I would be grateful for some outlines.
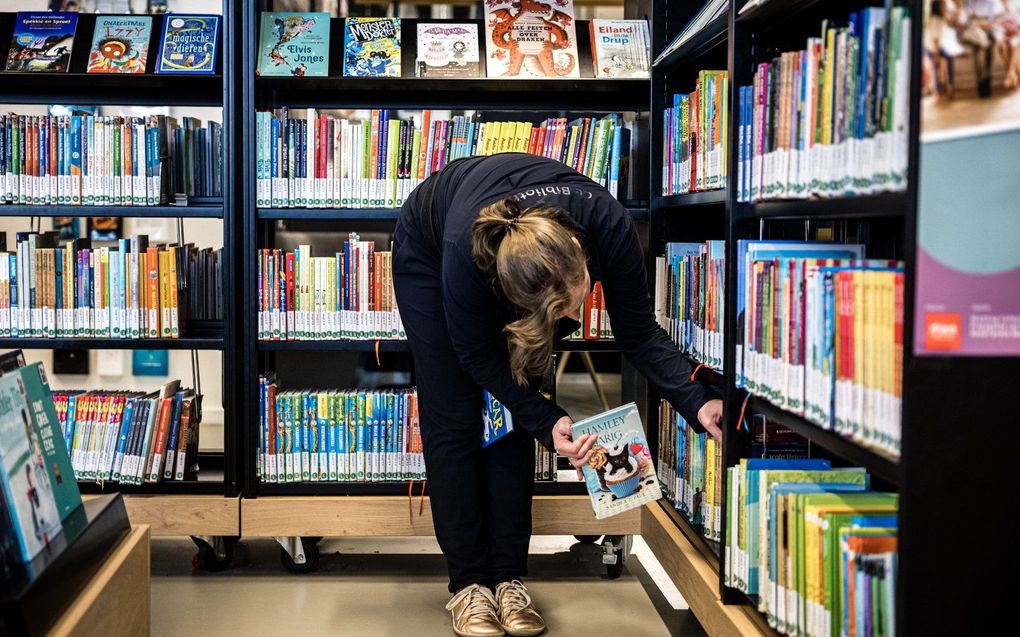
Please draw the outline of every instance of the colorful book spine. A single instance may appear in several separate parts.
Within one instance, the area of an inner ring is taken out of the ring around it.
[[[727,71],[700,71],[692,93],[673,95],[670,107],[665,108],[663,113],[662,180],[662,194],[668,196],[696,191],[725,188],[728,180],[727,165],[729,130],[728,116],[730,85]]]
[[[656,319],[681,350],[695,360],[718,370],[722,369],[723,354],[724,318],[725,242],[713,240],[702,243],[666,243],[666,255],[656,259],[654,308]]]
[[[664,399],[659,406],[659,435],[658,456],[656,470],[667,501],[708,539],[719,542],[722,537],[722,509],[723,503],[721,487],[722,449],[709,435],[697,433]]]

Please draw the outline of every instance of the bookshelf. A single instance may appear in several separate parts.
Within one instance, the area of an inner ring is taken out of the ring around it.
[[[85,74],[85,69],[96,19],[95,14],[80,13],[68,72],[57,75],[0,72],[0,103],[44,105],[58,104],[160,107],[218,107],[223,128],[223,198],[191,198],[191,205],[132,206],[0,205],[0,216],[32,218],[105,216],[127,218],[222,219],[223,268],[226,281],[234,280],[238,230],[235,177],[238,166],[235,143],[240,139],[235,128],[239,92],[238,75],[235,3],[225,0],[221,6],[222,20],[216,74],[199,76],[159,75],[154,73],[165,16],[154,16],[146,74],[138,75]],[[134,350],[143,349],[220,351],[223,363],[223,451],[200,455],[201,472],[196,480],[135,485],[80,483],[83,494],[121,492],[133,523],[150,525],[153,535],[237,537],[239,533],[239,429],[237,425],[239,339],[238,302],[240,290],[227,283],[224,293],[223,322],[191,322],[192,332],[178,339],[58,338],[0,338],[0,348],[60,350]],[[4,12],[0,14],[0,41],[10,42],[16,13]]]

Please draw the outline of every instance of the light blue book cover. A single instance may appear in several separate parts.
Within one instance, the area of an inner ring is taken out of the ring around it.
[[[483,448],[493,444],[514,430],[512,416],[508,409],[486,390],[483,389]]]
[[[591,459],[582,467],[585,484],[591,498],[594,511],[597,519],[604,519],[659,499],[662,495],[654,464],[636,403],[630,403],[573,424],[572,430],[575,441],[585,434],[597,435]]]
[[[262,14],[257,65],[257,76],[327,76],[329,69],[330,18],[328,13],[267,12]]]

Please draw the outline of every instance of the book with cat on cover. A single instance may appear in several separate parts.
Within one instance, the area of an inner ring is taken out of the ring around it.
[[[486,33],[487,73],[489,78],[535,79],[580,78],[573,5],[572,0],[550,0],[546,2],[531,0],[486,0],[484,4]]]
[[[651,454],[636,403],[630,403],[573,424],[572,431],[574,441],[587,433],[597,436],[591,459],[582,468],[585,484],[591,498],[594,511],[597,519],[604,519],[659,499],[662,495]]]
[[[400,48],[401,34],[400,18],[346,18],[345,24],[343,76],[348,77],[401,77],[401,52]]]
[[[214,74],[218,47],[220,15],[203,15],[167,14],[164,19],[164,27],[156,73]]]
[[[87,68],[87,73],[106,73],[145,74],[152,23],[152,16],[118,15],[112,16],[97,16]]]
[[[417,25],[417,50],[416,73],[417,77],[462,78],[473,78],[480,76],[480,66],[478,40],[478,25],[473,23],[422,22]]]
[[[11,46],[8,53],[6,71],[35,72],[67,72],[73,44],[78,16],[76,12],[19,12],[16,18]]]
[[[262,14],[257,71],[259,76],[327,76],[329,67],[329,43],[330,21],[328,13],[267,12]]]

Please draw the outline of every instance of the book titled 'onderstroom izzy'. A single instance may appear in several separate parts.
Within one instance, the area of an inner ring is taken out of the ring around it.
[[[604,519],[661,498],[661,491],[636,403],[630,403],[573,424],[572,430],[575,441],[586,433],[597,436],[591,459],[582,468],[586,487],[591,497],[593,507],[597,519]]]
[[[214,74],[218,45],[220,15],[181,14],[170,13],[164,19],[164,28],[156,73],[201,74]]]

